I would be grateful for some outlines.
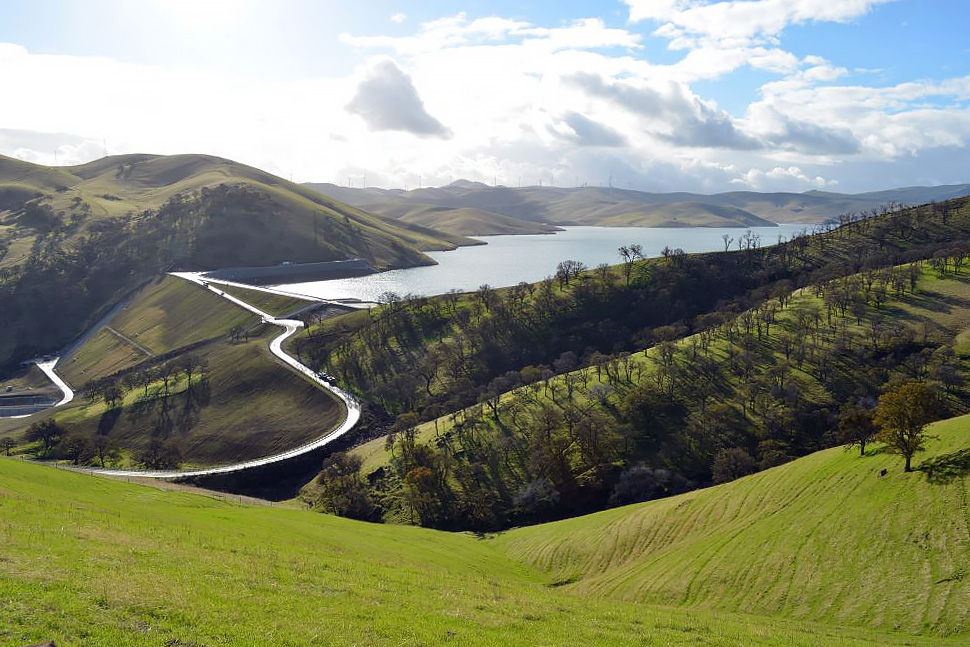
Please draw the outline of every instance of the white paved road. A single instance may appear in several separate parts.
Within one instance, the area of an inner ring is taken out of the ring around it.
[[[270,347],[271,352],[288,365],[340,399],[346,408],[345,418],[339,426],[318,439],[287,451],[261,458],[218,467],[186,471],[160,470],[150,471],[98,469],[94,468],[76,468],[80,471],[97,474],[165,479],[224,474],[242,471],[294,458],[323,446],[342,436],[353,428],[359,420],[361,411],[359,404],[353,396],[318,375],[314,371],[283,351],[282,343],[304,326],[303,322],[296,320],[278,319],[210,284],[214,282],[192,273],[172,273],[172,275],[197,284],[257,315],[265,322],[282,327],[284,331],[272,340]],[[63,391],[64,397],[56,406],[68,403],[74,396],[73,390],[53,371],[58,358],[36,364]],[[284,294],[290,293],[263,288],[262,291]],[[253,286],[237,284],[252,290]]]
[[[74,397],[74,392],[68,384],[55,373],[54,368],[60,358],[56,357],[50,359],[40,359],[32,361],[62,392],[62,399],[55,404],[40,411],[28,414],[13,416],[6,416],[0,419],[6,420],[26,418],[43,411],[46,411],[53,407],[57,407],[69,403]]]

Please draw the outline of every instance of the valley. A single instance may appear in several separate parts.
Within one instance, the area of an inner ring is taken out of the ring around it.
[[[771,246],[754,231],[709,230],[711,251],[693,254],[668,246],[654,257],[637,244],[619,245],[619,264],[595,266],[565,258],[545,280],[428,296],[383,294],[361,302],[320,301],[311,285],[270,290],[178,272],[147,278],[100,309],[104,318],[64,352],[54,369],[76,393],[71,402],[24,419],[0,420],[0,438],[11,457],[0,459],[0,527],[6,546],[0,566],[0,590],[9,600],[42,596],[50,607],[70,606],[69,619],[54,620],[41,605],[14,606],[1,635],[20,641],[56,637],[68,644],[130,642],[149,627],[158,640],[239,645],[269,630],[279,644],[294,644],[346,612],[355,618],[326,639],[380,644],[460,638],[469,645],[575,639],[576,628],[561,629],[566,616],[584,619],[580,636],[591,644],[636,644],[642,631],[674,640],[689,634],[710,645],[957,644],[966,631],[961,544],[966,540],[966,332],[970,326],[966,241],[970,210],[963,199],[847,219],[841,226],[793,229]],[[935,399],[932,425],[909,473],[877,438],[860,454],[840,431],[851,407],[871,407],[887,393],[909,383],[927,384]],[[283,508],[105,480],[105,476],[155,476],[284,501]],[[156,547],[125,559],[132,576],[118,593],[90,570],[133,543]],[[228,610],[245,588],[274,614],[242,617]],[[50,537],[44,573],[21,568],[37,558],[26,538],[37,531]],[[73,511],[59,531],[35,517],[37,508]],[[415,590],[433,572],[432,595],[403,602],[402,592]],[[101,556],[67,572],[58,560],[76,560],[80,550]],[[176,581],[191,593],[188,607],[165,593]],[[10,384],[43,387],[35,372],[22,372]],[[88,627],[92,612],[113,618],[98,629]],[[252,592],[256,582],[275,581],[272,593]],[[246,564],[244,576],[220,571],[234,563]],[[140,515],[146,497],[152,501],[152,522]],[[308,615],[326,599],[324,618]],[[171,532],[183,532],[176,557]]]
[[[586,2],[346,3],[216,0],[0,1],[0,266],[0,647],[964,647],[970,643],[970,69],[966,43],[970,4],[941,0],[591,0]]]

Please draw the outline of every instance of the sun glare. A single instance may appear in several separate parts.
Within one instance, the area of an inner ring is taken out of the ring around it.
[[[156,4],[164,13],[172,18],[175,22],[184,27],[211,30],[236,22],[245,4],[236,0],[156,0]]]

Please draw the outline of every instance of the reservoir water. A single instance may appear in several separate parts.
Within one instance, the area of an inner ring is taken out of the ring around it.
[[[499,287],[514,285],[522,281],[536,282],[554,274],[559,262],[569,259],[582,262],[591,268],[603,263],[614,264],[622,262],[617,250],[621,245],[640,244],[646,257],[659,256],[665,247],[680,248],[687,252],[703,252],[724,250],[724,233],[733,238],[732,249],[737,249],[737,239],[749,231],[760,236],[760,244],[764,246],[777,243],[780,237],[786,240],[805,230],[811,230],[812,225],[788,224],[775,227],[733,228],[706,228],[566,227],[564,231],[549,235],[480,236],[488,245],[463,247],[450,251],[428,253],[439,265],[388,271],[363,277],[282,285],[281,289],[329,299],[352,298],[375,302],[382,293],[412,294],[428,296],[446,293],[450,290],[473,291],[483,284]]]

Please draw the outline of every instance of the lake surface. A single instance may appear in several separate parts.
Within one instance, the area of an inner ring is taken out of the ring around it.
[[[582,262],[591,268],[603,263],[614,264],[621,262],[617,247],[638,243],[647,257],[658,257],[665,247],[680,248],[689,253],[724,250],[723,234],[727,234],[735,239],[731,249],[737,249],[736,240],[747,231],[741,228],[682,228],[596,227],[576,226],[552,235],[516,235],[475,237],[488,243],[482,246],[462,247],[452,251],[428,253],[439,265],[389,271],[362,277],[282,285],[278,288],[329,299],[353,298],[374,302],[384,292],[430,296],[453,290],[471,291],[486,283],[494,287],[512,286],[522,281],[535,282],[553,275],[559,262],[569,259]],[[788,224],[775,227],[752,227],[749,231],[760,236],[762,246],[778,243],[780,235],[786,240],[805,229],[811,230],[812,225]]]

